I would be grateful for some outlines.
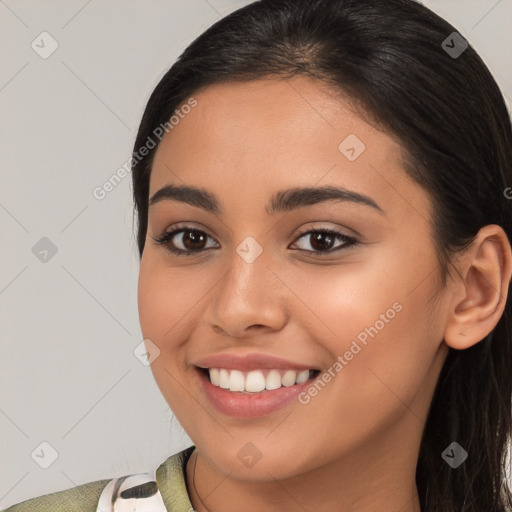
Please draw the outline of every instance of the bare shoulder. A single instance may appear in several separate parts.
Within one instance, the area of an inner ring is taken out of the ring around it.
[[[96,512],[100,495],[110,480],[106,479],[84,484],[68,489],[26,500],[17,504],[11,506],[2,512]]]

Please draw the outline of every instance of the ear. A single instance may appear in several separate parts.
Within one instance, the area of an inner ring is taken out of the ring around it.
[[[453,297],[449,305],[450,309],[445,329],[444,340],[447,345],[455,349],[462,350],[470,347],[482,340],[495,328],[503,313],[506,304],[512,273],[512,255],[511,246],[506,234],[499,225],[487,225],[479,231],[473,244],[470,248],[457,262],[457,267],[462,277],[457,276],[457,281],[453,284],[454,288]]]

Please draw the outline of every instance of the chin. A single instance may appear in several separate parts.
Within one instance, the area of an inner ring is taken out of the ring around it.
[[[262,435],[259,440],[251,441],[249,436],[241,436],[222,443],[210,439],[205,442],[194,443],[202,455],[207,458],[210,464],[223,474],[228,475],[232,478],[243,481],[254,481],[265,482],[289,478],[307,472],[313,468],[308,466],[308,454],[303,451],[303,443],[299,446],[284,446],[276,436],[276,442],[271,442]],[[297,457],[300,452],[301,458]]]

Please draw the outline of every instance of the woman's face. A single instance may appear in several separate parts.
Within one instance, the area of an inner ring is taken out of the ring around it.
[[[403,456],[394,452],[398,443],[405,454],[404,464],[413,472],[426,414],[447,349],[442,340],[449,289],[442,290],[430,230],[431,205],[427,192],[409,180],[402,168],[400,146],[391,137],[369,125],[323,85],[301,76],[288,81],[266,80],[210,86],[195,94],[196,106],[182,110],[179,122],[164,136],[155,156],[150,183],[150,198],[148,231],[141,263],[138,295],[141,326],[149,353],[158,354],[151,367],[160,390],[199,451],[218,471],[247,480],[267,480],[302,474],[341,460],[351,460],[351,471],[367,469],[369,460]],[[196,187],[202,194],[177,194],[181,187]],[[207,367],[218,369],[212,373],[220,387],[209,382]],[[184,229],[164,241],[162,236],[176,229]],[[354,200],[349,194],[365,195],[367,202]],[[180,249],[187,254],[173,254],[167,247]]]

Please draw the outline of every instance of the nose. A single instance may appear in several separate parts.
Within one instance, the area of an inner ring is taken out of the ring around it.
[[[218,333],[237,338],[255,336],[280,330],[287,323],[288,313],[286,306],[286,287],[275,272],[269,267],[270,259],[270,252],[264,250],[254,262],[248,262],[234,250],[232,254],[225,259],[225,265],[221,272],[223,276],[212,291],[210,302],[204,313],[207,324]]]

